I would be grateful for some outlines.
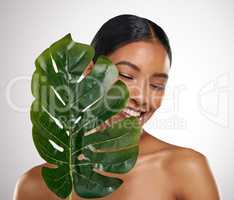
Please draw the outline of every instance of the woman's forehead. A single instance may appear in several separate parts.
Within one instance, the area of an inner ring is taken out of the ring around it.
[[[168,73],[170,68],[170,63],[169,58],[165,49],[159,42],[151,42],[140,41],[136,42],[133,42],[123,46],[119,48],[112,53],[108,56],[112,61],[115,64],[122,61],[122,62],[126,61],[131,63],[139,67],[142,71],[164,73]]]

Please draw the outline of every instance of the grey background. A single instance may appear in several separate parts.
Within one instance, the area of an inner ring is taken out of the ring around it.
[[[31,136],[31,123],[29,117],[29,109],[32,99],[30,88],[30,80],[34,67],[34,60],[46,47],[69,32],[72,33],[74,40],[85,43],[90,43],[95,33],[105,21],[114,16],[126,13],[139,15],[148,18],[162,26],[169,36],[173,52],[173,62],[165,98],[161,107],[145,126],[146,130],[156,137],[175,144],[194,148],[207,156],[216,179],[223,199],[228,200],[234,200],[233,187],[234,150],[233,99],[233,86],[234,79],[233,75],[234,29],[233,23],[234,15],[234,5],[232,1],[225,0],[221,1],[207,0],[187,1],[177,0],[171,1],[167,0],[161,1],[152,0],[144,1],[130,0],[116,1],[101,0],[97,1],[73,0],[65,1],[59,0],[41,1],[27,0],[16,1],[10,0],[6,1],[0,0],[0,50],[1,62],[0,85],[0,120],[1,130],[0,151],[1,159],[0,182],[0,199],[9,200],[13,198],[14,187],[19,176],[32,167],[43,162],[34,147]]]

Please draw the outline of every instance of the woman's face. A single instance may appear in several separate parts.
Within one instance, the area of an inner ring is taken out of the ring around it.
[[[153,42],[137,41],[123,46],[119,48],[109,55],[106,56],[117,66],[119,71],[119,75],[118,79],[122,80],[128,87],[129,91],[129,99],[128,104],[124,110],[120,113],[114,116],[111,121],[114,120],[130,116],[135,116],[139,118],[141,125],[145,123],[160,106],[164,95],[165,87],[167,82],[169,69],[170,69],[170,63],[167,52],[163,46],[157,41]]]

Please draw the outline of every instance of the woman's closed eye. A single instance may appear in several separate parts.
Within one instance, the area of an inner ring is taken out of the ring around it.
[[[161,85],[159,85],[151,84],[151,87],[156,90],[160,91],[164,91],[165,90],[165,86]]]
[[[126,79],[133,80],[131,79],[135,79],[131,76],[126,74],[120,73],[119,74],[119,75]]]

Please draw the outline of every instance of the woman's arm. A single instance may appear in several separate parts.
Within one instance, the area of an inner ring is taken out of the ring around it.
[[[211,171],[207,160],[205,156],[198,152],[190,149],[178,157],[174,170],[175,176],[177,180],[175,180],[178,185],[178,189],[177,198],[183,200],[218,200],[220,199],[217,186],[216,185],[215,180]]]

